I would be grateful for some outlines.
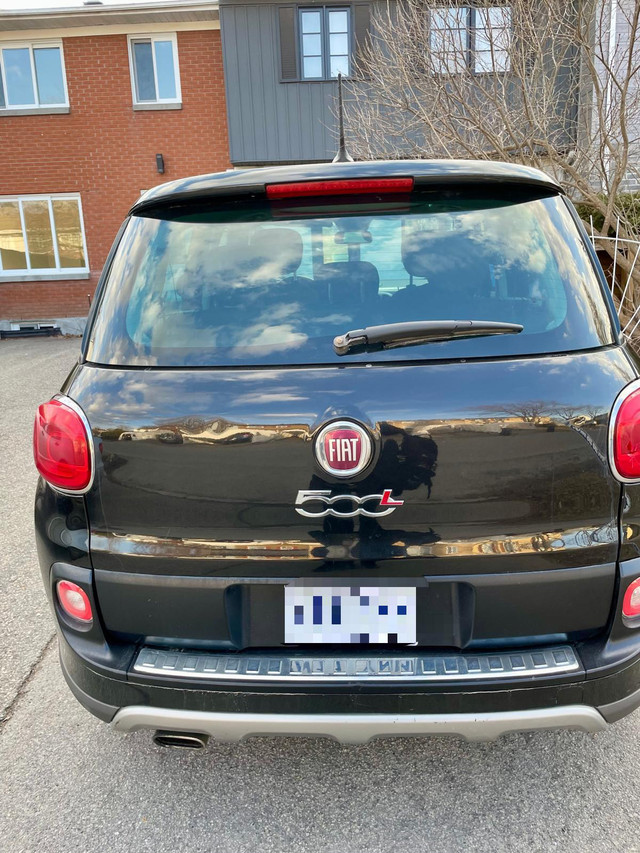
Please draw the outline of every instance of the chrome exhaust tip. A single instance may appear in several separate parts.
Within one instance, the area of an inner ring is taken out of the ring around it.
[[[178,732],[174,731],[156,730],[153,736],[153,740],[156,745],[170,748],[196,750],[200,750],[205,748],[209,740],[209,736],[205,734],[189,732]]]

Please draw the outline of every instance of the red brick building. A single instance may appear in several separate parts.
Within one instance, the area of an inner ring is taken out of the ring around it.
[[[80,329],[84,318],[109,248],[129,207],[142,191],[167,180],[228,168],[229,162],[222,56],[217,4],[183,1],[132,7],[91,5],[80,8],[39,12],[0,12],[0,329],[28,321],[58,322],[66,332]]]

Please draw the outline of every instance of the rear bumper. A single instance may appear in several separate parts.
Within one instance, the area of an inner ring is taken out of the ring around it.
[[[280,683],[205,681],[190,682],[167,674],[135,672],[133,656],[126,670],[108,671],[84,660],[61,635],[60,646],[62,668],[73,694],[90,712],[124,732],[143,728],[201,732],[223,740],[236,740],[254,734],[329,736],[342,742],[359,743],[378,736],[452,734],[472,740],[489,740],[511,731],[564,728],[598,731],[640,706],[640,658],[606,676],[589,679],[584,671],[565,672],[556,676],[518,680],[508,678],[499,682],[426,682],[397,680],[392,683]]]

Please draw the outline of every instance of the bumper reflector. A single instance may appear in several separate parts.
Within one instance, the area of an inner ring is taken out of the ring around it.
[[[82,622],[87,623],[92,622],[92,611],[91,604],[87,595],[81,587],[71,581],[65,580],[59,580],[56,585],[57,596],[61,607],[67,615]]]

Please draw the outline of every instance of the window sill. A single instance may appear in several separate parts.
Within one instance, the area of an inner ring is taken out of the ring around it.
[[[7,282],[53,281],[58,280],[81,280],[90,278],[90,272],[50,272],[36,273],[28,270],[28,272],[4,273],[0,274],[0,284]]]
[[[133,104],[133,111],[173,110],[178,110],[182,109],[182,102],[173,102],[171,103],[159,103],[137,104]]]
[[[337,86],[337,78],[296,78],[294,79],[280,79],[279,83],[286,84],[336,84]],[[349,77],[343,76],[343,81],[353,79]]]
[[[70,106],[53,106],[49,107],[36,107],[14,108],[0,108],[0,117],[7,116],[38,115],[65,114],[70,113]]]

